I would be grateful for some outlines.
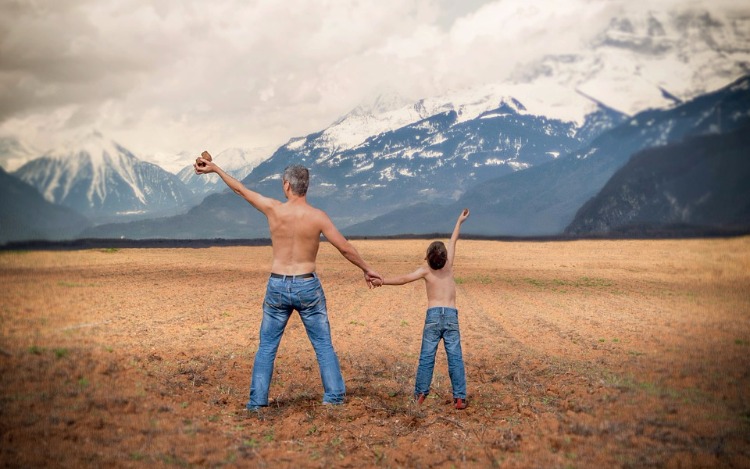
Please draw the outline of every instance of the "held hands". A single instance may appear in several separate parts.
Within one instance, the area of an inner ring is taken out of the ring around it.
[[[372,270],[367,270],[364,274],[365,280],[368,285],[368,288],[380,287],[383,283],[383,279],[381,275],[376,272]]]

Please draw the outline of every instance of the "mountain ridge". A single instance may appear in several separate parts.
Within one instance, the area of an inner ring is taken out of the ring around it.
[[[632,155],[645,148],[663,145],[694,135],[734,130],[750,112],[750,75],[734,82],[720,90],[694,99],[669,110],[651,110],[640,113],[618,126],[600,135],[588,146],[544,165],[498,177],[477,185],[452,204],[407,207],[368,221],[344,228],[343,232],[349,235],[371,235],[449,231],[449,223],[440,211],[457,212],[467,206],[474,212],[472,227],[467,227],[467,233],[478,235],[539,236],[561,234],[574,217],[577,210],[603,187],[609,179]],[[723,129],[716,128],[722,113],[734,117],[724,120]],[[401,231],[385,233],[386,227],[400,226]]]
[[[12,174],[37,189],[48,201],[72,208],[94,220],[101,222],[131,216],[157,216],[185,209],[194,199],[192,192],[174,175],[154,164],[140,160],[122,145],[104,138],[99,132],[93,132],[74,144],[62,149],[50,151],[22,166]]]

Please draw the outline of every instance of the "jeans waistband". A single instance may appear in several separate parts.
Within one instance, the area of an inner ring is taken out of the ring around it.
[[[431,307],[427,309],[427,314],[434,313],[443,313],[445,312],[457,314],[458,312],[459,311],[455,308],[451,307]]]
[[[270,274],[270,278],[273,278],[293,281],[303,279],[316,277],[316,274],[313,272],[309,273],[294,275],[285,275],[273,273]]]

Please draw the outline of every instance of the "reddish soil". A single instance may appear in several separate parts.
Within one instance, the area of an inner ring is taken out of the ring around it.
[[[270,247],[0,252],[0,371],[0,465],[4,467],[491,467],[750,467],[750,238],[706,240],[531,242],[460,241],[456,259],[457,295],[470,405],[465,411],[453,410],[445,354],[439,349],[431,395],[421,407],[411,401],[426,300],[422,283],[368,290],[359,271],[327,244],[321,246],[318,269],[327,295],[334,341],[348,388],[347,404],[324,407],[316,360],[298,316],[292,317],[279,351],[271,390],[272,406],[257,415],[245,411],[253,357],[257,347],[262,300],[271,256]],[[383,274],[409,272],[421,262],[428,240],[354,242],[362,254]]]

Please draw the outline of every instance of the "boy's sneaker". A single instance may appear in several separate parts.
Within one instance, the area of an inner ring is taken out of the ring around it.
[[[466,409],[467,405],[468,407],[468,402],[463,398],[454,398],[454,405],[456,409],[461,410]]]
[[[423,393],[418,394],[420,395],[415,396],[415,400],[417,404],[421,405],[424,401],[426,397],[427,396]]]

